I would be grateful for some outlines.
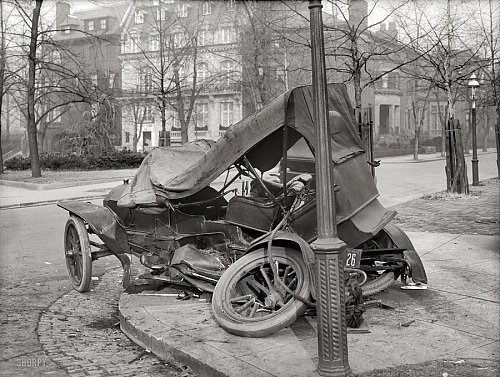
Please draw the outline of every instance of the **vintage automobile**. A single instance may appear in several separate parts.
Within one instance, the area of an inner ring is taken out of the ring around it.
[[[103,207],[75,200],[57,203],[70,214],[64,233],[65,257],[72,285],[80,292],[88,291],[91,281],[92,261],[107,255],[114,255],[121,261],[124,271],[123,286],[129,285],[131,255],[136,256],[150,271],[149,278],[193,287],[204,292],[213,292],[212,307],[216,321],[227,331],[243,336],[264,336],[290,324],[312,304],[315,294],[314,255],[310,245],[317,237],[314,171],[295,175],[287,168],[288,150],[308,148],[313,157],[316,141],[312,110],[312,87],[302,86],[286,92],[266,107],[229,128],[217,142],[202,140],[175,147],[154,148],[145,158],[133,179],[115,188],[105,197]],[[345,86],[341,84],[328,84],[329,123],[334,171],[336,216],[339,236],[347,245],[345,259],[347,275],[358,279],[366,296],[372,295],[388,287],[400,277],[404,288],[425,288],[427,281],[425,270],[411,242],[404,232],[390,222],[396,211],[385,209],[377,199],[378,194],[364,151],[361,146]]]

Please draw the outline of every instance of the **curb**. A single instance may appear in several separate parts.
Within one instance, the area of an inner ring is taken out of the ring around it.
[[[447,158],[444,156],[438,156],[426,159],[424,158],[420,158],[417,160],[410,159],[390,161],[391,160],[385,161],[384,160],[385,158],[389,159],[399,157],[404,157],[402,156],[388,156],[386,157],[381,157],[380,159],[382,163],[387,164],[391,164],[422,163],[431,162],[435,161],[444,160]],[[481,152],[478,151],[478,156],[490,154],[495,154],[496,152],[495,151]],[[468,157],[472,158],[472,153],[464,154],[465,159],[466,158]],[[419,157],[424,156],[426,155],[424,154],[419,154]]]
[[[91,185],[116,182],[119,180],[114,178],[112,179],[108,179],[92,181],[73,182],[59,183],[54,183],[42,184],[26,182],[7,180],[0,179],[0,185],[19,188],[23,188],[36,191],[40,191],[65,188]]]
[[[150,351],[162,359],[167,360],[173,358],[181,363],[190,367],[196,375],[206,377],[238,377],[244,375],[255,377],[272,377],[275,375],[237,358],[203,342],[193,336],[193,332],[185,331],[175,327],[175,324],[167,325],[159,321],[142,306],[130,305],[130,301],[137,301],[136,295],[122,293],[118,307],[121,329],[133,342]],[[170,302],[167,298],[157,297],[154,302],[155,306],[159,305],[167,307],[176,306],[175,311],[181,310],[191,316],[193,311],[189,306],[193,304],[171,298]],[[210,308],[204,307],[198,310],[190,326],[207,326],[207,315],[209,318]],[[233,337],[217,327],[217,333],[224,333],[223,337]],[[194,304],[199,308],[202,302]],[[192,330],[198,333],[204,330]],[[162,299],[168,302],[161,304]],[[216,327],[214,322],[211,326]],[[214,338],[218,337],[214,334]]]
[[[18,208],[33,207],[56,204],[59,202],[69,200],[93,200],[100,199],[106,196],[106,194],[101,194],[103,195],[85,196],[70,198],[58,199],[42,201],[35,202],[19,203],[7,205],[0,205],[0,210],[14,209]]]

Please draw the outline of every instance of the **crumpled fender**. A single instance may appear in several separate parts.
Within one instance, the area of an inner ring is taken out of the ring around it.
[[[313,250],[307,242],[299,236],[293,233],[282,231],[277,231],[272,242],[273,245],[290,247],[300,250],[308,268],[311,280],[311,295],[315,298],[316,288],[315,258]],[[268,242],[270,237],[270,233],[254,240],[251,244],[246,253],[262,248],[267,248]]]
[[[400,228],[393,224],[389,223],[384,228],[384,230],[398,248],[406,249],[403,253],[404,257],[408,262],[411,269],[411,277],[415,283],[420,283],[427,284],[427,278],[424,266],[419,256],[415,250],[413,245],[408,236]]]
[[[129,252],[128,239],[126,232],[118,222],[113,213],[109,208],[95,205],[90,203],[79,201],[66,201],[57,203],[58,206],[81,218],[86,221],[95,233],[114,254],[123,254]]]

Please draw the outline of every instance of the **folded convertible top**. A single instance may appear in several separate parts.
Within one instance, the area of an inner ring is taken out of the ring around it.
[[[170,199],[179,199],[192,195],[208,185],[245,154],[251,164],[262,172],[275,167],[282,157],[283,129],[286,124],[288,135],[288,147],[294,144],[300,137],[304,137],[314,153],[316,141],[313,117],[313,95],[311,86],[301,86],[284,93],[260,111],[253,114],[230,127],[217,142],[205,141],[195,141],[179,147],[156,147],[147,155],[117,205],[124,207],[156,203],[157,195]],[[336,165],[353,156],[363,152],[356,130],[353,113],[345,85],[341,84],[328,84],[328,103],[330,114],[330,128],[332,148],[332,160]]]

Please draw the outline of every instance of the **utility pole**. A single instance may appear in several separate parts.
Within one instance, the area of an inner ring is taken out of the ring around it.
[[[315,255],[315,265],[317,277],[317,312],[318,354],[319,358],[318,367],[318,373],[323,376],[345,377],[351,375],[348,359],[347,330],[345,312],[344,272],[342,255],[347,245],[338,238],[336,220],[333,168],[331,166],[331,144],[328,123],[328,109],[322,13],[322,7],[321,0],[309,0],[312,70],[312,81],[314,104],[314,117],[317,141],[315,150],[316,170],[316,182],[318,237],[311,245]]]

